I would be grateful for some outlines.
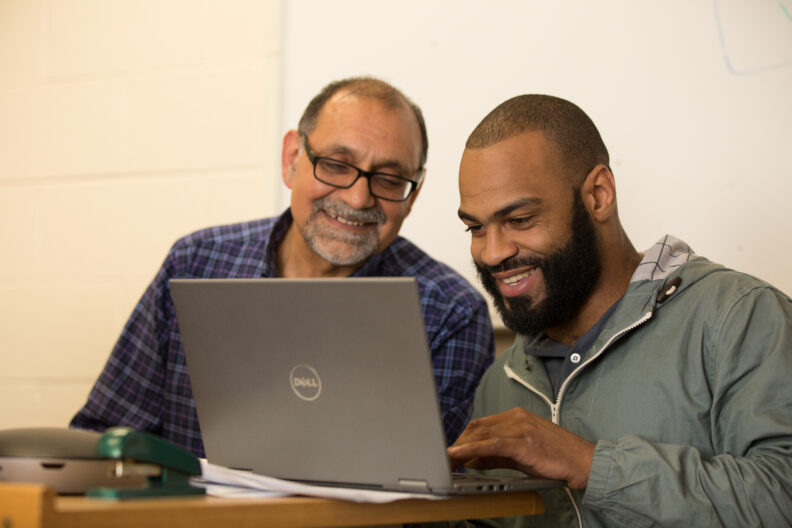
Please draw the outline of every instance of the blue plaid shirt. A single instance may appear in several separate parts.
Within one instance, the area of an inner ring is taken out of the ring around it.
[[[85,404],[72,419],[70,427],[97,430],[120,425],[155,433],[199,456],[205,456],[182,345],[169,288],[170,278],[233,278],[278,277],[276,251],[293,219],[289,209],[279,217],[205,229],[186,236],[175,243],[156,276],[137,304]],[[481,376],[493,358],[493,335],[487,307],[483,298],[470,284],[448,266],[434,260],[406,239],[398,237],[387,249],[371,258],[355,272],[354,276],[411,276],[417,279],[447,440],[452,443],[467,423],[475,390]]]

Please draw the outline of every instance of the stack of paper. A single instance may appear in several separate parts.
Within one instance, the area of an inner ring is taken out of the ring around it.
[[[356,502],[383,503],[407,499],[438,499],[443,498],[432,495],[366,490],[336,487],[315,486],[259,475],[246,471],[236,470],[210,463],[204,459],[200,459],[202,470],[202,477],[193,479],[191,484],[206,488],[206,493],[213,496],[242,498],[259,497],[273,497],[291,495],[302,495],[347,500]]]

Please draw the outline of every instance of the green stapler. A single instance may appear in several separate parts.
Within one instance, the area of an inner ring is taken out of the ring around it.
[[[0,431],[0,481],[42,483],[53,487],[60,494],[85,494],[90,497],[120,499],[182,495],[203,495],[204,489],[190,485],[189,477],[201,475],[201,468],[198,459],[184,450],[159,437],[124,427],[111,428],[102,433],[61,428],[42,428],[12,429]]]

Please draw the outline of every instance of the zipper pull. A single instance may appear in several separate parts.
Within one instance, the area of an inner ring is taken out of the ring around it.
[[[656,299],[657,303],[662,303],[666,301],[677,289],[681,283],[681,278],[678,276],[671,281],[657,294]]]

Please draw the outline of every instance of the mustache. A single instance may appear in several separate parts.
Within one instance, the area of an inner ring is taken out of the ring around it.
[[[326,196],[314,200],[312,207],[313,212],[317,212],[321,210],[335,216],[341,216],[345,218],[356,222],[374,224],[380,225],[385,223],[386,219],[385,213],[378,207],[362,210],[355,209],[351,207],[343,201],[333,200]]]
[[[514,256],[494,266],[482,265],[475,263],[477,270],[479,274],[491,274],[503,272],[522,267],[542,267],[542,259],[536,258]]]

